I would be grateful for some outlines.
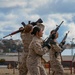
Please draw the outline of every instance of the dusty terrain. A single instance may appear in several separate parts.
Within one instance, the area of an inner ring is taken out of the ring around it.
[[[19,69],[10,69],[4,68],[0,68],[0,75],[19,75],[18,70]],[[65,70],[65,74],[63,75],[75,75],[73,71],[73,74],[70,74],[70,70]],[[52,75],[51,74],[51,70],[50,73],[50,74],[49,73],[49,69],[46,69],[46,70],[48,74],[49,75]],[[29,72],[28,75],[30,75]]]

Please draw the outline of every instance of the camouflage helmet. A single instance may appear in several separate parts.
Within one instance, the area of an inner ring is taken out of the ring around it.
[[[43,31],[45,27],[43,24],[39,23],[37,23],[37,27],[41,28]]]

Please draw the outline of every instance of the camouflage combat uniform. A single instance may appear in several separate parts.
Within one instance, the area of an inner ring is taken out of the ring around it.
[[[21,37],[23,42],[24,49],[22,53],[21,59],[21,63],[19,69],[19,75],[27,75],[28,70],[26,64],[26,60],[28,55],[29,49],[28,48],[31,41],[33,37],[34,36],[29,33],[21,33]]]
[[[27,66],[30,73],[30,75],[47,75],[45,70],[42,64],[41,63],[41,56],[47,52],[49,51],[49,49],[45,47],[43,49],[42,46],[41,47],[43,40],[40,38],[36,38],[38,37],[34,36],[32,41],[29,46],[29,53],[27,59]]]
[[[63,67],[61,63],[61,57],[60,53],[62,49],[61,48],[58,44],[54,45],[51,45],[51,49],[49,53],[50,53],[50,63],[53,73],[53,75],[63,75],[64,72]],[[54,53],[58,52],[58,54],[57,55]]]

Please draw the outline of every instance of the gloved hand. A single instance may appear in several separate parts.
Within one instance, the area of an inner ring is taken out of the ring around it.
[[[62,44],[63,45],[67,42],[65,41],[63,41]]]
[[[52,39],[55,39],[56,34],[54,32],[51,36]]]
[[[25,28],[21,27],[20,26],[19,30],[23,30]]]
[[[59,44],[59,45],[62,49],[63,47],[66,42],[67,41],[64,41]]]
[[[50,44],[46,44],[45,46],[49,49],[51,48]]]

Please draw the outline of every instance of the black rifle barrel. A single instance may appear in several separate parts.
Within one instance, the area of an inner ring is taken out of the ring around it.
[[[52,35],[49,35],[48,39],[45,41],[44,42],[42,46],[43,47],[44,47],[49,43],[51,43],[55,44],[52,40]],[[58,25],[56,29],[55,30],[54,36],[56,33],[59,29],[61,25],[64,21],[62,21],[59,26]]]
[[[57,26],[56,30],[55,28],[56,33],[64,21],[62,21],[59,25],[60,26]]]

